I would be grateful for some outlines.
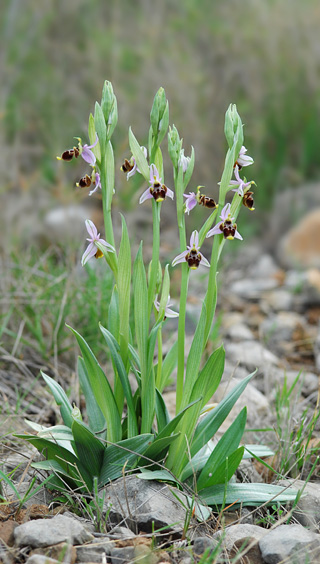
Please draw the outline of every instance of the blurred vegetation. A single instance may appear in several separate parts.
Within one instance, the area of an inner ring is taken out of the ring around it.
[[[47,273],[27,278],[50,243],[44,232],[38,240],[31,236],[41,229],[46,212],[56,205],[76,203],[85,198],[85,206],[99,204],[99,196],[89,199],[73,189],[82,174],[80,163],[59,164],[54,157],[73,145],[75,135],[87,140],[87,119],[96,99],[100,99],[104,79],[111,80],[118,99],[119,122],[113,139],[118,172],[124,156],[129,156],[127,134],[129,123],[141,143],[146,143],[150,107],[155,93],[160,86],[164,87],[170,103],[170,123],[176,125],[184,141],[186,155],[190,154],[191,144],[195,148],[196,164],[190,189],[205,184],[208,196],[216,197],[226,149],[223,128],[225,111],[230,103],[236,103],[245,126],[245,144],[255,163],[246,174],[259,185],[255,191],[256,211],[241,230],[246,236],[253,233],[262,211],[270,209],[277,191],[319,178],[320,91],[320,5],[318,0],[241,0],[164,0],[157,2],[150,0],[41,0],[2,0],[0,7],[0,27],[3,47],[0,51],[0,124],[1,206],[3,268],[9,266],[5,279],[2,275],[3,305],[2,334],[17,339],[19,318],[45,358],[56,346],[61,350],[69,346],[63,324],[68,312],[68,322],[84,323],[86,337],[95,349],[96,324],[103,312],[103,302],[110,293],[110,283],[99,275],[73,278],[66,291],[63,275],[71,277],[83,249],[76,236],[54,251],[54,261],[47,257],[39,268]],[[139,179],[135,177],[129,183],[120,171],[116,178],[116,199],[122,209],[136,206]],[[61,314],[61,304],[67,290],[68,298],[77,296],[76,285],[80,288],[81,301],[72,310],[72,300],[68,299]],[[9,294],[16,295],[15,284],[27,299],[10,302]],[[169,187],[172,181],[169,167],[165,181]],[[92,306],[95,311],[89,311],[92,296],[99,296]],[[31,250],[31,244],[38,244],[38,250]],[[70,260],[69,252],[78,254]],[[12,266],[15,262],[26,269]]]
[[[119,105],[119,125],[114,139],[120,164],[123,154],[127,154],[127,128],[130,123],[141,142],[145,140],[149,108],[156,90],[163,85],[170,102],[171,123],[175,123],[184,139],[187,155],[191,144],[195,147],[197,161],[193,183],[206,185],[208,193],[213,196],[222,170],[225,146],[223,135],[224,114],[230,102],[236,103],[246,128],[246,144],[249,154],[255,158],[255,166],[250,172],[257,182],[256,198],[264,209],[278,190],[319,176],[318,144],[320,127],[320,67],[320,3],[316,0],[267,0],[263,1],[251,0],[165,0],[158,2],[147,0],[89,0],[2,0],[0,8],[1,33],[5,49],[1,50],[0,110],[2,122],[0,137],[2,173],[1,192],[21,186],[26,176],[43,186],[74,181],[74,168],[59,168],[53,157],[72,144],[74,135],[86,135],[87,116],[99,97],[104,79],[112,81]],[[125,180],[121,178],[119,189],[128,190]]]

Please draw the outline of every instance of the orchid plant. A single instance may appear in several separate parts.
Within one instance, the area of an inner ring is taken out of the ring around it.
[[[84,190],[94,187],[89,196],[99,189],[102,195],[105,239],[101,238],[97,228],[90,219],[85,222],[89,244],[83,254],[81,262],[84,267],[90,260],[102,258],[113,273],[115,282],[109,309],[107,326],[99,325],[110,352],[114,374],[112,386],[90,348],[79,332],[71,328],[81,352],[78,362],[78,376],[85,399],[87,419],[83,421],[79,409],[72,406],[60,385],[47,375],[43,376],[60,408],[63,424],[48,428],[28,422],[37,435],[20,435],[44,454],[45,459],[32,465],[50,471],[52,485],[91,492],[96,483],[100,487],[129,471],[139,472],[140,478],[168,480],[182,487],[197,478],[195,486],[201,500],[210,505],[218,505],[224,502],[250,504],[265,502],[273,495],[284,501],[294,498],[296,493],[267,485],[234,484],[230,481],[243,457],[269,455],[270,451],[262,447],[240,445],[246,422],[246,408],[242,410],[216,445],[211,441],[253,375],[247,376],[214,407],[207,405],[219,385],[224,369],[224,350],[222,346],[208,356],[206,349],[216,309],[218,262],[225,244],[235,238],[243,240],[235,223],[243,204],[253,210],[253,198],[250,189],[254,182],[240,179],[241,169],[254,163],[244,146],[243,126],[235,105],[230,105],[225,116],[225,131],[228,147],[216,202],[211,195],[202,194],[203,185],[186,194],[193,172],[195,157],[193,147],[188,158],[184,153],[183,142],[175,126],[169,127],[169,108],[163,87],[157,92],[152,106],[147,147],[141,145],[129,128],[129,143],[132,154],[121,167],[128,180],[137,173],[149,184],[140,197],[139,204],[151,206],[153,219],[152,258],[149,265],[144,264],[142,242],[132,262],[130,239],[124,216],[122,219],[122,236],[119,246],[115,241],[111,211],[115,187],[115,166],[111,138],[117,122],[117,104],[111,83],[105,81],[101,103],[96,102],[94,115],[90,115],[88,128],[89,144],[79,144],[58,157],[65,162],[81,156],[92,170],[76,184]],[[189,278],[204,266],[208,274],[207,290],[189,354],[185,354],[185,330]],[[179,238],[179,252],[172,262],[162,265],[159,259],[162,202],[169,199],[164,205],[175,205]],[[172,267],[181,268],[181,284],[178,312],[170,307],[170,272]],[[186,215],[197,205],[203,206],[204,219],[201,228],[193,231],[187,246]],[[177,339],[167,353],[163,355],[163,329],[167,318],[178,318]],[[177,375],[176,388],[176,415],[170,419],[163,392],[176,368]],[[168,188],[164,182],[163,154],[161,144],[167,134],[169,156],[172,162],[174,187]],[[213,236],[211,258],[206,258],[201,251],[204,239]],[[137,390],[133,393],[129,379],[131,373],[137,381]],[[134,319],[133,331],[130,325],[130,312]]]

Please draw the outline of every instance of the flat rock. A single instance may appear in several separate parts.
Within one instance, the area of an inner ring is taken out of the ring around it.
[[[182,504],[176,499],[171,490],[175,490],[175,495],[179,496],[186,506],[187,500],[183,493],[163,483],[140,479],[135,474],[118,480],[105,487],[105,494],[104,511],[109,513],[108,517],[112,524],[124,523],[136,534],[141,531],[149,533],[164,527],[170,532],[180,533],[183,527],[185,518],[185,510]]]
[[[263,345],[258,342],[252,341],[243,341],[240,343],[226,343],[225,346],[226,354],[227,358],[235,363],[239,362],[247,367],[250,371],[254,371],[256,368],[265,367],[265,365],[277,365],[279,361],[278,357],[265,348]]]
[[[94,538],[77,520],[61,515],[58,515],[50,519],[36,519],[25,523],[17,527],[14,531],[14,535],[15,545],[20,547],[29,546],[34,548],[41,547],[45,547],[67,541],[73,544],[83,544],[90,541]]]
[[[320,560],[320,535],[310,531],[299,525],[280,525],[266,534],[259,542],[263,562],[267,564],[277,564],[281,562],[292,562],[302,563],[307,562],[310,564],[318,564]]]

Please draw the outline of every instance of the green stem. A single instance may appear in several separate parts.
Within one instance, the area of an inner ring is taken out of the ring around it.
[[[158,391],[162,392],[162,383],[161,379],[162,375],[162,332],[161,328],[159,328],[157,336],[158,346],[158,361],[157,368],[156,383],[156,387],[160,390]]]
[[[115,173],[113,149],[110,140],[107,144],[105,155],[101,157],[100,177],[102,192],[103,213],[106,241],[115,247],[111,210],[111,207],[114,189],[114,175]],[[107,261],[114,274],[117,281],[117,273],[118,269],[117,262],[117,257],[116,253],[110,253]]]
[[[159,260],[160,244],[160,214],[161,204],[152,199],[153,226],[153,238],[152,259],[151,266],[149,283],[148,288],[148,319],[150,319],[153,304],[155,296],[155,292],[157,280]]]
[[[187,263],[182,264],[181,273],[181,286],[179,311],[178,334],[178,352],[177,375],[176,398],[176,412],[178,414],[182,398],[184,379],[185,357],[185,329],[186,309],[187,295],[188,291],[189,269]],[[185,221],[183,205],[183,192],[184,188],[183,181],[183,172],[181,167],[175,170],[174,177],[177,207],[177,217],[179,233],[180,247],[180,252],[185,251],[187,246],[186,239]]]

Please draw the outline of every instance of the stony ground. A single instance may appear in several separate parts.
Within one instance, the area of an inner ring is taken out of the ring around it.
[[[102,531],[90,520],[77,517],[57,501],[53,503],[48,493],[41,492],[21,507],[7,487],[3,487],[8,504],[0,504],[0,520],[1,558],[4,563],[21,562],[35,563],[63,561],[68,562],[130,562],[134,560],[146,562],[245,562],[255,564],[286,562],[320,562],[320,467],[318,463],[320,424],[318,418],[320,355],[320,270],[312,259],[301,269],[294,260],[285,263],[258,244],[252,244],[244,251],[228,257],[220,276],[220,294],[217,331],[213,335],[215,346],[223,339],[226,351],[226,367],[222,384],[212,401],[217,402],[237,381],[258,368],[256,376],[237,403],[224,428],[229,425],[244,404],[248,409],[248,431],[245,443],[262,442],[273,448],[275,456],[268,460],[269,469],[258,463],[242,464],[237,480],[277,482],[286,486],[289,482],[306,493],[292,513],[289,507],[244,509],[236,512],[231,509],[201,524],[192,520],[187,531],[183,531],[185,515],[167,485],[142,482],[133,476],[126,479],[125,492],[121,481],[116,485],[117,496],[113,501],[114,512],[110,513],[106,530]],[[0,378],[3,402],[14,405],[18,389],[26,391],[20,397],[18,413],[2,418],[2,470],[7,473],[21,464],[12,477],[21,496],[34,474],[29,464],[32,453],[12,440],[10,432],[25,429],[21,414],[45,424],[54,424],[59,416],[45,388],[35,378],[40,368],[53,369],[31,352],[21,361],[2,349]],[[190,305],[192,313],[188,320],[191,332],[198,314],[203,292],[202,273],[193,277],[190,284]],[[152,535],[151,520],[166,529],[157,535]],[[173,410],[173,392],[168,389],[166,400]],[[71,386],[76,385],[72,371],[65,367]],[[106,497],[112,499],[115,490],[111,486]],[[272,468],[284,477],[280,482]],[[212,557],[200,559],[206,550]],[[52,560],[44,560],[42,554],[47,554]],[[175,328],[168,323],[168,331]],[[299,377],[290,393],[290,388]],[[75,502],[73,509],[79,508]]]

